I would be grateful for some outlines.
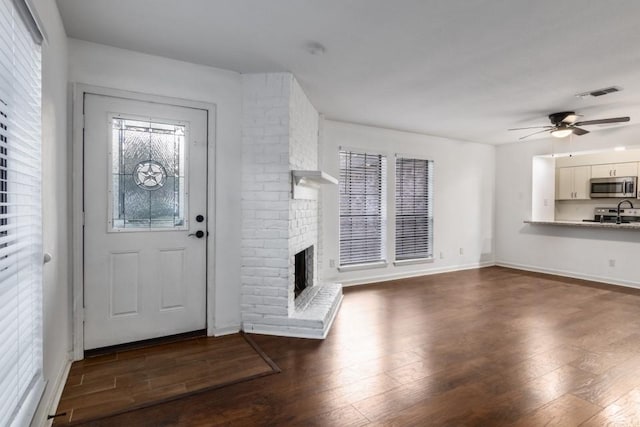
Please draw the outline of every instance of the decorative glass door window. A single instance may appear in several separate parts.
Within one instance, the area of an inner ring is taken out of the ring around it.
[[[186,162],[185,125],[134,120],[115,116],[112,120],[112,143],[110,156],[112,175],[110,193],[110,231],[139,231],[165,229],[186,229],[186,197],[185,168]]]

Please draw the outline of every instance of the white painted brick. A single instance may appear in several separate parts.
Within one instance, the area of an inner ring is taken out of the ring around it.
[[[270,108],[279,107],[288,107],[288,100],[283,97],[272,96],[262,99],[257,100],[257,105],[260,107],[266,107]]]
[[[252,308],[252,312],[262,314],[281,315],[286,316],[288,315],[288,311],[287,307],[274,306],[262,305],[256,305]]]
[[[263,258],[262,260],[264,266],[269,267],[287,268],[289,267],[289,263],[286,258]]]
[[[262,321],[264,317],[263,315],[254,313],[247,312],[243,312],[245,313],[242,313],[242,320],[245,321]]]
[[[254,239],[242,239],[242,243],[243,247],[248,248],[260,248],[265,247],[265,242],[264,240]]]
[[[265,248],[282,249],[288,248],[288,241],[285,239],[275,239],[271,240],[266,240],[261,242]]]
[[[252,295],[243,295],[242,298],[242,303],[247,304],[262,304],[264,303],[263,298],[262,296]]]
[[[263,299],[263,304],[283,307],[287,307],[288,303],[288,299],[283,297],[264,296]]]
[[[288,284],[289,286],[288,280],[280,277],[265,277],[264,280],[264,285],[269,287],[273,287],[275,286],[280,287],[286,289],[288,289]]]
[[[242,291],[247,294],[250,295],[275,296],[281,296],[279,288],[272,288],[264,286],[243,286]]]
[[[250,292],[246,289],[257,288],[255,289],[260,289],[264,286],[264,282],[262,277],[250,276],[244,276],[242,281],[244,285],[243,286],[242,291],[245,292],[245,290],[250,293],[254,293],[255,292]],[[254,286],[246,286],[248,285],[256,285]]]
[[[276,211],[258,211],[256,212],[255,213],[255,217],[256,219],[277,220],[279,219],[279,215],[280,213]],[[286,224],[288,222],[286,221],[282,221]]]

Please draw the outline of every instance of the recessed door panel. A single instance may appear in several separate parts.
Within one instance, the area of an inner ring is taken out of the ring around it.
[[[175,250],[164,250],[160,251],[160,256],[161,264],[159,281],[162,292],[161,301],[161,310],[184,309],[185,292],[186,290],[184,282],[185,275],[185,252],[182,248]]]
[[[135,252],[131,253],[114,253],[110,254],[110,274],[109,278],[111,305],[111,316],[131,315],[138,314],[139,270],[138,272],[139,254]]]

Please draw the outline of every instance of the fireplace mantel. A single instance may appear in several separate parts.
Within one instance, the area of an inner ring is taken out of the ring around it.
[[[292,199],[307,199],[314,200],[317,196],[317,188],[321,185],[337,185],[339,181],[336,178],[325,172],[320,170],[291,170],[292,180]]]

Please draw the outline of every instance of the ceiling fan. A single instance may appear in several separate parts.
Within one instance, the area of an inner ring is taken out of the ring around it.
[[[545,132],[549,132],[553,137],[562,138],[573,134],[580,136],[590,132],[577,126],[584,126],[600,124],[608,124],[626,122],[630,121],[630,117],[621,117],[582,121],[576,121],[581,116],[573,112],[559,112],[550,114],[548,117],[552,125],[517,128],[508,129],[509,131],[529,129],[534,129],[543,128],[541,130],[519,138],[521,140],[534,135]]]

